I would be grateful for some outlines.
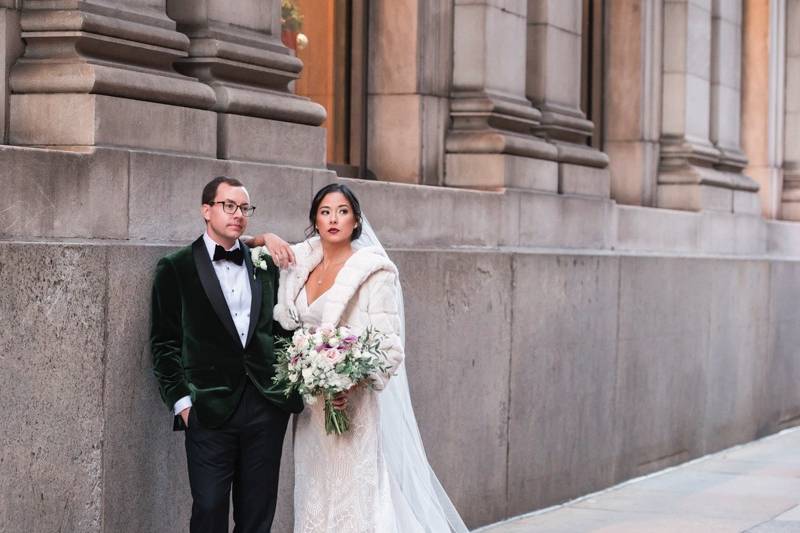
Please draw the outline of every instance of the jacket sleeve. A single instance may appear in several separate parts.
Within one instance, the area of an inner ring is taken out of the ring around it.
[[[153,371],[158,382],[162,399],[171,410],[180,398],[191,394],[188,384],[185,378],[181,358],[182,335],[181,324],[181,303],[177,273],[168,258],[162,258],[157,265],[151,300],[151,321],[150,346],[153,359]]]
[[[369,376],[370,381],[376,390],[382,390],[386,385],[389,379],[393,375],[404,359],[404,349],[400,338],[401,328],[399,308],[395,286],[397,277],[395,273],[387,271],[380,271],[372,275],[372,279],[366,281],[369,285],[368,312],[370,325],[387,336],[382,346],[387,354],[388,369],[386,373],[374,373]]]
[[[282,277],[278,268],[272,261],[270,256],[269,260],[270,268],[269,272],[272,279],[273,293],[273,302],[277,302],[273,310],[273,337],[287,339],[293,337],[293,331],[290,329],[284,328],[283,324],[275,317],[276,310],[281,310],[277,304],[278,300],[281,296],[280,278]]]

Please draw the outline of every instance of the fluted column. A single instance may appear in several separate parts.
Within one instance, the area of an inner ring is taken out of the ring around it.
[[[785,115],[783,147],[784,152],[783,171],[783,186],[781,218],[800,222],[800,0],[787,0],[786,9],[786,56],[785,71],[786,75],[785,98]]]
[[[610,191],[607,155],[587,145],[587,140],[592,134],[594,126],[581,109],[581,66],[582,0],[528,0],[526,92],[528,99],[541,111],[542,117],[536,132],[549,140],[557,147],[559,167],[559,192],[609,196]]]
[[[556,191],[558,186],[556,147],[532,134],[532,129],[539,125],[541,114],[525,97],[526,4],[518,0],[454,0],[454,47],[453,76],[450,109],[451,126],[446,139],[446,165],[445,184],[452,186],[491,189],[505,187]]]
[[[713,22],[711,0],[666,0],[664,7],[664,46],[661,153],[657,198],[658,206],[676,209],[758,213],[755,194],[759,185],[739,171],[743,162],[734,152],[725,150],[736,142],[720,130],[720,124],[729,124],[732,120],[722,114],[734,115],[732,122],[738,122],[739,107],[724,89],[734,83],[725,80],[719,75],[722,51],[711,59],[715,28]],[[731,44],[738,34],[720,36],[719,43]],[[716,96],[712,103],[712,84],[715,80],[713,91]],[[712,131],[712,119],[717,120]],[[720,20],[717,31],[723,26]]]
[[[172,63],[187,55],[188,38],[175,30],[175,23],[166,16],[165,0],[26,0],[21,15],[21,29],[26,45],[24,54],[13,67],[10,80],[13,93],[10,100],[10,143],[20,145],[57,146],[72,149],[103,145],[135,147],[209,155],[215,154],[215,115],[206,110],[214,104],[215,95],[207,86],[176,72]]]
[[[657,203],[655,198],[660,148],[661,108],[662,30],[663,2],[659,0],[618,0],[607,3],[606,25],[607,31],[607,81],[605,103],[606,122],[605,149],[609,157],[611,176],[611,196],[620,204],[653,206]]]
[[[276,161],[284,150],[300,151],[304,146],[316,154],[306,163],[319,166],[324,166],[324,131],[317,127],[324,121],[326,114],[322,106],[306,98],[292,94],[288,85],[300,76],[302,62],[281,43],[281,1],[275,0],[167,0],[168,13],[178,24],[178,29],[190,38],[189,55],[176,61],[176,68],[187,76],[196,77],[213,89],[216,98],[212,109],[219,114],[218,154],[219,158]],[[273,142],[291,138],[291,143],[282,145]]]

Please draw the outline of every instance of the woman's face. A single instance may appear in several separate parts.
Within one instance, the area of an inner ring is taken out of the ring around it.
[[[335,243],[350,242],[352,234],[356,226],[357,222],[354,212],[348,200],[342,193],[337,191],[329,193],[324,196],[317,209],[315,224],[322,241],[334,244]]]

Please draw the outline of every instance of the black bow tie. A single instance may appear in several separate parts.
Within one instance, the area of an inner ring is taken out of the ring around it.
[[[226,251],[222,246],[216,244],[213,259],[213,261],[223,260],[227,260],[239,265],[243,265],[244,256],[241,247],[230,251]]]

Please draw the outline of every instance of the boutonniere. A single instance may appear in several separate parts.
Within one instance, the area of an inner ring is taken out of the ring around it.
[[[253,276],[255,280],[258,269],[266,271],[268,270],[268,266],[267,257],[271,257],[269,251],[266,246],[259,246],[251,249],[251,257],[254,269]]]

